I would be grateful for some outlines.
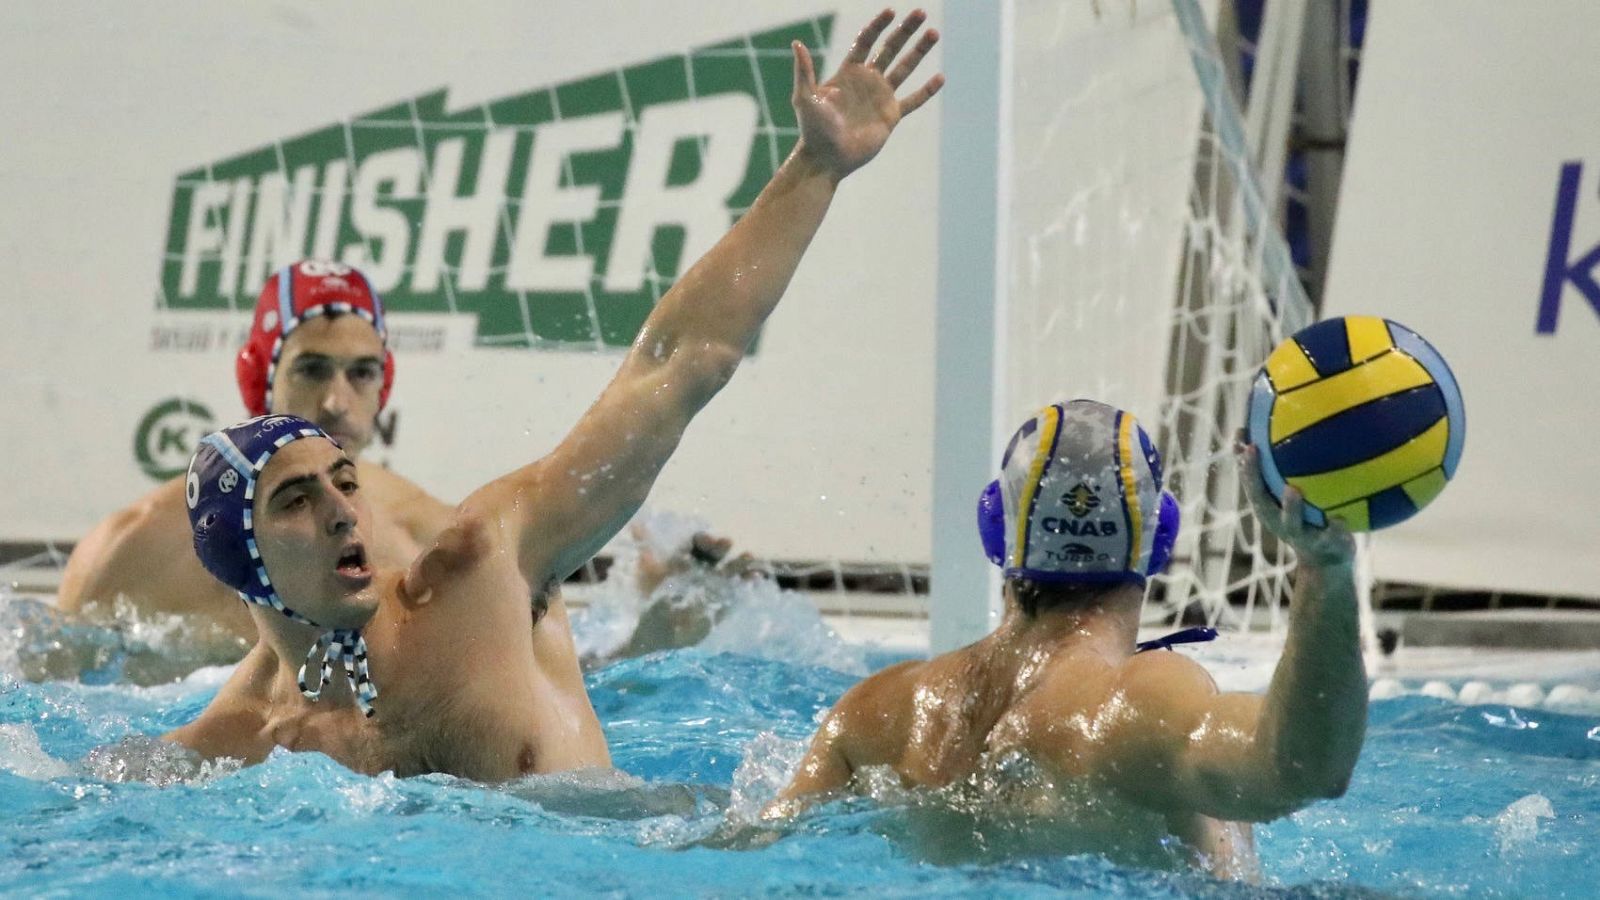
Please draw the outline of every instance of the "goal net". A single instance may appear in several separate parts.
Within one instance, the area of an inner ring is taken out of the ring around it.
[[[1232,445],[1244,424],[1251,381],[1273,346],[1314,319],[1270,200],[1265,199],[1230,73],[1213,35],[1215,3],[1120,0],[1064,4],[1020,0],[1008,5],[1003,54],[995,442],[1037,407],[1058,399],[1089,396],[1131,410],[1157,438],[1184,517],[1171,568],[1152,587],[1145,625],[1209,624],[1223,629],[1282,631],[1293,556],[1263,533],[1242,490]],[[1278,91],[1277,101],[1293,104],[1293,90]],[[1272,102],[1264,89],[1253,102]]]

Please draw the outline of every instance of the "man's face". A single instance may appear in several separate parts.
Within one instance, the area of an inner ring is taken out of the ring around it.
[[[383,345],[374,328],[363,319],[354,315],[313,317],[292,331],[284,346],[272,385],[272,414],[292,414],[314,422],[338,441],[354,460],[371,441],[379,405],[379,397],[383,381]]]
[[[365,535],[368,507],[360,492],[355,464],[333,444],[317,437],[294,440],[275,453],[259,477],[252,509],[257,546],[277,593],[286,606],[326,628],[351,628],[363,626],[378,606]]]

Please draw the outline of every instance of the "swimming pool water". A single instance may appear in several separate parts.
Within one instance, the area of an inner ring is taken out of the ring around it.
[[[258,767],[196,774],[137,747],[92,753],[131,734],[154,735],[191,719],[212,695],[226,671],[208,668],[177,684],[148,688],[63,682],[31,683],[0,673],[0,893],[38,895],[440,895],[743,896],[753,894],[916,896],[1437,896],[1592,897],[1593,860],[1600,850],[1600,717],[1498,706],[1469,707],[1418,695],[1378,701],[1372,707],[1369,738],[1349,794],[1257,830],[1266,884],[1259,888],[1220,884],[1200,875],[1123,869],[1096,857],[1020,858],[952,866],[932,865],[901,838],[907,808],[849,799],[820,809],[760,849],[724,850],[695,845],[730,821],[748,821],[783,780],[822,711],[859,676],[784,655],[796,644],[770,611],[741,626],[742,654],[717,644],[614,663],[588,675],[589,688],[623,776],[552,776],[492,788],[437,775],[407,780],[356,776],[321,755],[280,753]],[[876,669],[891,660],[853,648],[837,648],[829,664]],[[168,786],[114,780],[128,762],[168,772]]]

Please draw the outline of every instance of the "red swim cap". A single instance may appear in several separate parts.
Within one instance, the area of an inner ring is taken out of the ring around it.
[[[248,339],[236,357],[236,378],[244,404],[252,416],[266,415],[270,410],[272,382],[285,340],[304,321],[324,314],[355,314],[371,324],[384,344],[384,375],[379,398],[379,409],[386,404],[394,378],[394,361],[387,347],[387,335],[382,301],[361,272],[345,264],[323,260],[304,260],[283,268],[270,276],[259,295]]]

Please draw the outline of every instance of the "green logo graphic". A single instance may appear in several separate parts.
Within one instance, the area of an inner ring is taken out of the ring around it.
[[[214,429],[215,417],[207,407],[195,401],[171,397],[157,404],[141,419],[134,436],[134,455],[141,469],[154,480],[163,481],[183,474],[200,439]]]
[[[479,345],[588,348],[628,346],[661,293],[747,209],[799,137],[791,107],[791,41],[800,40],[817,54],[828,41],[833,17],[825,16],[459,110],[449,110],[443,89],[184,173],[177,178],[161,274],[163,309],[229,310],[251,307],[256,291],[274,268],[305,256],[335,259],[364,269],[393,311],[476,314]]]

